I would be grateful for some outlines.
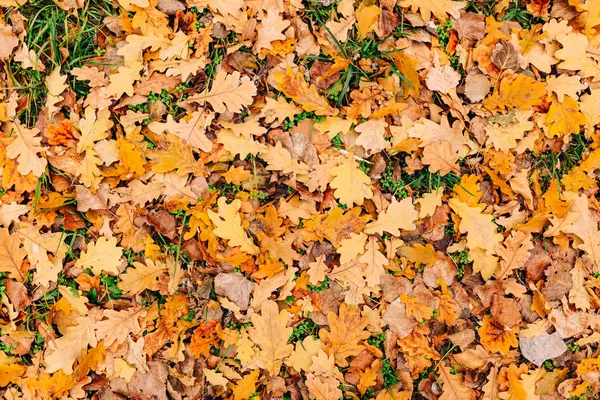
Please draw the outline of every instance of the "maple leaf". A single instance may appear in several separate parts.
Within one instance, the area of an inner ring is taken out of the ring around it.
[[[246,76],[241,77],[239,72],[234,71],[231,75],[222,70],[217,73],[214,79],[210,90],[206,90],[201,94],[190,96],[188,100],[202,104],[208,102],[212,107],[215,112],[222,113],[226,111],[233,112],[239,112],[245,107],[251,104],[257,92],[254,83]]]
[[[418,215],[415,209],[411,198],[402,199],[399,203],[394,196],[391,202],[385,212],[380,213],[377,220],[366,225],[364,232],[368,234],[383,234],[383,232],[387,232],[394,236],[400,236],[400,230],[412,230],[416,228],[414,224]]]
[[[329,324],[329,330],[321,329],[319,332],[320,339],[326,344],[325,350],[327,354],[334,355],[337,365],[343,367],[347,365],[347,358],[358,354],[365,348],[360,342],[367,339],[371,334],[363,329],[368,325],[368,320],[362,316],[358,308],[342,303],[339,310],[339,316],[332,312],[327,315],[327,320]]]
[[[17,160],[18,165],[17,170],[23,176],[27,175],[31,172],[34,176],[39,177],[44,173],[47,165],[47,160],[37,155],[47,149],[47,148],[40,145],[42,138],[37,135],[41,132],[37,128],[29,129],[17,122],[9,124],[8,128],[14,138],[10,144],[6,148],[6,154],[8,158]]]
[[[85,269],[90,268],[96,276],[100,275],[103,271],[113,274],[118,275],[120,270],[118,268],[121,264],[122,248],[117,246],[117,241],[115,237],[107,239],[106,237],[102,236],[95,241],[88,243],[87,251],[83,252],[75,265],[80,268]]]
[[[339,165],[333,168],[329,173],[334,177],[329,184],[334,189],[334,196],[342,203],[350,207],[355,204],[362,205],[365,198],[369,199],[374,195],[370,187],[371,181],[369,177],[360,169],[358,164],[353,157],[345,157],[343,162]]]
[[[299,71],[295,76],[291,69],[287,69],[285,73],[281,72],[275,72],[274,77],[277,86],[275,87],[296,102],[301,105],[304,110],[308,112],[315,112],[315,114],[323,116],[333,116],[338,114],[338,110],[330,106],[326,98],[320,95],[316,87],[307,83]]]
[[[258,249],[247,235],[241,224],[241,218],[238,213],[241,206],[241,202],[238,198],[228,205],[225,197],[218,198],[218,214],[211,210],[207,211],[209,218],[215,226],[213,233],[217,237],[228,240],[231,247],[239,246],[242,251],[251,254],[256,254]]]
[[[293,347],[291,344],[287,344],[288,339],[292,333],[293,328],[287,327],[289,320],[289,313],[284,310],[280,311],[276,303],[271,301],[266,301],[261,306],[261,315],[254,314],[250,317],[254,326],[248,330],[250,337],[261,349],[258,355],[259,360],[263,363],[263,367],[273,376],[277,375],[284,359],[292,353]]]
[[[17,235],[11,235],[7,229],[0,228],[0,271],[10,274],[11,277],[14,277],[17,281],[22,282],[24,278],[24,272],[21,268],[23,262],[27,254],[20,246],[20,241]]]

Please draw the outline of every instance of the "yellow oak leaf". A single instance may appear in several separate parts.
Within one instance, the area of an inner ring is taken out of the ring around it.
[[[546,122],[549,128],[549,132],[546,132],[546,135],[549,139],[555,136],[562,137],[572,134],[579,133],[581,126],[587,124],[587,118],[579,110],[579,105],[577,101],[568,96],[565,96],[564,101],[560,102],[555,100],[551,104],[546,117]]]
[[[228,205],[225,197],[218,198],[218,213],[211,210],[206,211],[215,228],[212,233],[217,237],[228,240],[229,246],[234,247],[239,246],[241,251],[251,254],[255,254],[259,251],[257,247],[248,236],[241,224],[242,223],[240,215],[238,213],[242,204],[240,200],[236,199]]]
[[[234,398],[234,400],[246,400],[250,399],[251,395],[256,391],[256,384],[260,374],[260,369],[255,369],[241,379],[232,387]]]
[[[557,37],[558,42],[562,45],[562,49],[557,50],[554,54],[554,57],[562,61],[558,64],[558,68],[573,71],[579,71],[579,75],[583,78],[590,77],[594,77],[594,81],[597,81],[600,74],[600,68],[597,62],[587,56],[589,42],[587,37],[581,33],[573,32],[567,34],[561,35]]]
[[[60,95],[69,87],[66,84],[67,75],[60,76],[60,67],[56,67],[48,76],[46,80],[46,85],[48,91],[46,101],[46,107],[48,111],[50,117],[52,117],[58,110],[57,104],[61,102],[64,98]]]
[[[155,291],[159,289],[159,280],[164,275],[166,267],[164,263],[146,258],[145,264],[138,262],[133,262],[131,267],[127,268],[120,276],[121,280],[116,286],[123,291],[125,295],[133,296],[141,293],[146,289]]]
[[[110,82],[106,88],[106,94],[109,96],[113,96],[116,98],[120,98],[123,94],[127,94],[129,96],[133,96],[134,92],[134,87],[133,85],[136,80],[140,79],[140,73],[134,68],[122,66],[118,68],[118,72],[109,76]]]
[[[231,166],[228,171],[222,173],[222,177],[224,178],[227,183],[238,185],[244,182],[250,181],[253,176],[252,172],[245,170],[243,166],[236,166],[238,167]],[[283,201],[283,199],[280,200]]]
[[[188,120],[182,119],[176,122],[172,115],[167,115],[166,123],[155,121],[148,124],[148,129],[155,133],[159,134],[164,132],[175,135],[185,142],[190,144],[192,148],[207,152],[212,150],[213,144],[205,135],[207,129],[210,125],[213,117],[206,112],[198,111],[194,111]]]
[[[304,175],[308,174],[310,168],[308,165],[301,161],[296,160],[287,149],[283,148],[282,144],[278,141],[275,146],[267,146],[266,150],[260,151],[260,158],[268,163],[267,170],[272,171],[280,171],[284,174]]]
[[[355,127],[355,131],[360,133],[360,134],[354,143],[363,147],[367,152],[367,156],[380,152],[388,147],[389,147],[389,142],[385,140],[385,130],[388,125],[384,119],[372,119]]]
[[[572,278],[573,285],[569,292],[569,301],[579,309],[586,311],[591,307],[591,297],[585,284],[585,281],[588,274],[582,261],[577,259],[575,263],[575,267],[570,271]]]
[[[119,267],[121,264],[122,248],[117,246],[117,239],[114,237],[108,239],[103,236],[98,238],[95,242],[88,243],[87,250],[82,253],[75,263],[76,267],[84,269],[90,268],[95,275],[98,276],[104,271],[110,274],[119,275]]]
[[[222,113],[226,111],[237,113],[241,111],[244,107],[248,106],[253,102],[253,98],[257,92],[255,84],[246,76],[242,77],[238,71],[235,71],[231,74],[227,74],[223,69],[216,74],[211,89],[189,97],[188,101],[200,103],[200,104],[209,103],[215,112]]]
[[[40,145],[42,138],[37,135],[41,132],[36,128],[29,129],[17,122],[8,123],[7,130],[12,136],[13,140],[6,147],[6,157],[17,161],[17,170],[20,175],[27,176],[30,172],[36,177],[41,177],[45,170],[47,165],[47,159],[37,155],[48,148]]]
[[[517,332],[514,327],[510,329],[505,329],[501,326],[497,326],[495,325],[492,317],[488,315],[484,317],[482,326],[478,329],[478,333],[481,339],[481,343],[486,350],[496,353],[500,353],[503,355],[507,355],[511,347],[518,347],[518,341],[516,335]]]
[[[338,388],[339,384],[337,380],[333,378],[329,378],[319,377],[312,374],[308,374],[306,378],[306,385],[310,393],[315,400],[337,400],[342,397],[342,391]]]
[[[406,308],[406,316],[414,318],[418,322],[431,319],[433,313],[433,309],[425,304],[419,302],[417,298],[409,298],[407,295],[403,294],[400,296],[400,300],[405,304]]]
[[[579,104],[581,113],[585,116],[586,122],[584,125],[585,131],[587,136],[590,137],[594,130],[594,128],[600,121],[600,90],[592,90],[590,94],[586,94],[581,97]]]
[[[217,142],[223,144],[223,148],[234,156],[239,154],[241,159],[245,159],[248,154],[256,155],[260,152],[264,152],[268,150],[267,145],[258,142],[250,138],[245,138],[242,136],[236,136],[231,130],[222,130],[217,133]]]
[[[531,235],[518,231],[512,231],[502,244],[498,244],[496,247],[496,254],[501,258],[500,267],[495,274],[496,279],[500,280],[508,278],[515,269],[519,269],[523,267],[530,256],[530,252],[534,247],[533,243],[531,239]]]
[[[287,69],[285,73],[281,72],[275,72],[274,77],[276,84],[276,88],[292,99],[297,103],[302,106],[303,110],[310,112],[314,111],[316,115],[327,116],[334,116],[338,114],[338,109],[331,107],[327,99],[319,94],[317,88],[313,85],[309,85],[305,80],[302,73],[298,72],[295,76],[291,69]]]
[[[502,235],[497,232],[497,226],[493,221],[494,217],[489,214],[483,214],[481,208],[477,207],[471,207],[455,198],[449,200],[449,204],[451,208],[461,219],[458,226],[459,233],[467,233],[467,244],[470,249],[483,248],[491,254],[495,253],[495,247],[502,239]]]
[[[27,368],[25,365],[13,364],[0,364],[0,387],[4,387],[11,383],[15,383],[25,372]]]
[[[444,140],[443,142],[433,143],[425,147],[421,161],[423,164],[428,165],[428,168],[431,173],[439,172],[443,176],[451,172],[454,172],[460,175],[460,167],[455,163],[459,160],[459,155],[453,151],[450,143]]]
[[[119,160],[127,172],[139,175],[140,176],[146,172],[145,166],[147,162],[142,150],[137,144],[123,137],[119,137],[116,142],[119,154]]]
[[[360,373],[359,382],[357,386],[358,389],[361,394],[364,394],[368,388],[376,385],[377,383],[376,381],[377,375],[381,369],[381,360],[375,360],[370,367],[366,368],[363,372]]]
[[[96,113],[92,107],[86,107],[84,114],[84,118],[79,119],[79,128],[81,135],[77,144],[77,151],[80,153],[85,151],[93,147],[95,143],[108,137],[111,129],[114,125],[110,118],[110,110],[107,108],[101,110]]]
[[[451,369],[441,362],[437,370],[442,387],[442,393],[439,399],[442,400],[474,400],[476,397],[476,392],[465,384],[462,378],[462,374],[452,374]]]
[[[328,268],[325,262],[325,256],[321,255],[316,258],[314,262],[309,263],[309,268],[307,272],[309,277],[310,284],[315,285],[324,280],[326,276],[326,272]]]
[[[356,11],[357,28],[359,35],[359,40],[361,41],[365,39],[368,33],[369,33],[373,30],[376,23],[378,22],[381,11],[379,7],[375,5],[371,5],[367,6],[362,2]]]
[[[343,264],[353,261],[360,255],[364,252],[366,243],[368,236],[362,232],[360,233],[351,233],[348,238],[346,238],[340,241],[340,245],[336,251],[340,256],[340,263]]]
[[[96,336],[98,340],[103,340],[105,346],[110,346],[114,343],[120,344],[125,342],[127,338],[130,334],[137,335],[142,331],[139,321],[141,317],[145,316],[146,312],[144,308],[130,308],[132,309],[119,311],[111,310],[104,310],[103,315],[106,319],[96,323],[95,328]]]
[[[20,240],[18,235],[11,235],[8,230],[4,228],[0,228],[0,271],[8,274],[13,278],[20,282],[23,281],[26,271],[22,271],[22,264],[27,254],[24,249],[20,248]]]
[[[351,208],[354,204],[363,205],[364,199],[369,199],[374,195],[370,187],[371,179],[361,170],[359,165],[353,157],[349,156],[344,158],[343,162],[331,170],[330,174],[334,177],[330,183],[330,187],[334,189],[334,196],[342,203]]]
[[[343,367],[348,364],[346,358],[352,356],[356,356],[366,347],[359,342],[367,339],[371,334],[363,329],[369,324],[367,318],[362,316],[360,310],[356,307],[342,303],[339,310],[339,316],[332,312],[327,315],[327,319],[329,324],[329,330],[322,329],[318,332],[321,339],[325,344],[325,350],[327,354],[334,355],[337,365]]]
[[[98,309],[90,311],[89,315],[78,317],[76,325],[67,327],[64,331],[63,336],[49,343],[44,358],[47,372],[52,373],[62,369],[63,373],[70,374],[73,372],[73,363],[82,357],[87,353],[88,346],[95,347],[98,343],[94,330],[96,322],[101,318],[102,314],[101,310]]]
[[[399,248],[399,253],[417,266],[424,265],[431,267],[431,266],[435,265],[439,258],[437,253],[433,246],[430,244],[423,245],[419,243],[416,243],[412,246],[403,246]]]
[[[292,367],[297,371],[301,371],[308,372],[313,362],[312,357],[317,355],[324,345],[320,340],[308,335],[303,341],[298,340],[295,345],[295,349],[291,355],[285,360],[285,364]]]
[[[384,266],[388,265],[389,261],[381,252],[379,248],[379,241],[373,236],[371,236],[366,246],[366,252],[357,260],[361,263],[366,264],[364,273],[366,280],[367,286],[374,286],[380,284],[381,277],[385,275],[385,270]]]
[[[419,0],[400,0],[397,4],[401,7],[411,7],[411,12],[416,13],[418,9],[424,21],[429,21],[432,15],[442,21],[448,20],[448,14],[455,18],[460,18],[460,10],[466,6],[466,2],[461,2],[449,0],[430,0],[426,2],[423,2]]]
[[[273,47],[272,42],[276,41],[285,40],[286,36],[282,32],[290,26],[290,21],[282,18],[278,12],[274,11],[266,12],[266,16],[257,27],[257,34],[253,49],[255,52],[260,53],[262,49],[272,49]]]
[[[283,361],[292,353],[293,346],[287,343],[290,336],[294,328],[287,326],[289,321],[289,313],[284,310],[280,311],[276,303],[272,301],[264,301],[261,306],[261,315],[255,314],[251,316],[253,327],[248,330],[250,337],[254,343],[260,347],[258,357],[264,367],[272,377],[277,376]]]
[[[564,73],[558,76],[549,76],[546,81],[546,89],[549,94],[555,93],[559,102],[563,102],[566,95],[574,99],[578,99],[578,93],[586,88],[585,84],[581,83],[581,77],[577,76],[570,76]]]
[[[221,386],[225,389],[229,383],[229,380],[224,377],[223,373],[212,370],[207,368],[203,368],[203,370],[204,376],[209,383],[214,386]]]
[[[545,82],[534,81],[532,77],[520,74],[515,74],[512,76],[509,75],[502,78],[499,86],[484,102],[484,106],[491,110],[503,110],[515,107],[526,111],[532,107],[541,105],[543,98],[546,94],[545,86]]]
[[[400,236],[400,230],[412,230],[416,228],[414,223],[417,219],[417,212],[415,209],[411,198],[406,198],[398,202],[394,196],[392,200],[385,212],[380,212],[377,220],[366,225],[364,232],[368,234],[383,234],[384,231],[394,236]]]

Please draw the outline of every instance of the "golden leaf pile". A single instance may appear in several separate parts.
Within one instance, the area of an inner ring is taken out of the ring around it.
[[[488,399],[541,400],[600,398],[600,190],[600,2],[596,0],[334,0],[105,0],[83,1],[3,0],[0,41],[0,389],[6,399],[131,399],[448,400]]]

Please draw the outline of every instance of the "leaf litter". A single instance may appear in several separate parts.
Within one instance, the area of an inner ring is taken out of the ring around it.
[[[454,1],[449,0],[307,1],[54,0],[4,1],[1,6],[0,169],[0,386],[6,399],[94,398],[183,399],[466,399],[591,399],[600,396],[600,299],[600,243],[598,194],[600,99],[600,6],[596,0]]]

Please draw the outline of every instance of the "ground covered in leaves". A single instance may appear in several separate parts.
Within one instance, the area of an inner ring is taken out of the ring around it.
[[[300,399],[334,400],[345,399],[514,400],[597,399],[600,395],[600,245],[598,187],[600,155],[600,0],[187,0],[0,0],[2,19],[0,26],[0,386],[5,399]]]

